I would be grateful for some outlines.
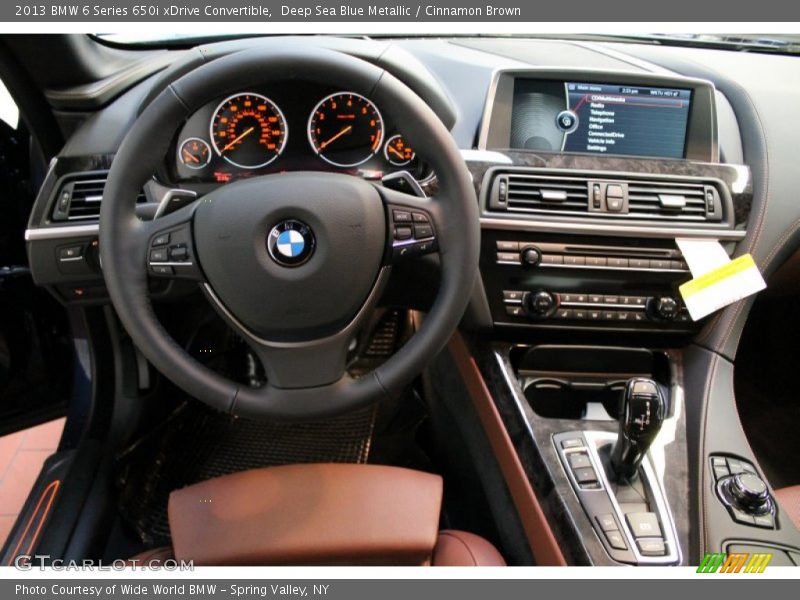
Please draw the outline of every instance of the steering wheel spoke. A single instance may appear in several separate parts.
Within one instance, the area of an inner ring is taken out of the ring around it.
[[[440,226],[438,200],[423,198],[381,187],[379,191],[386,207],[388,239],[387,258],[389,262],[401,261],[437,252],[439,248],[437,232]]]

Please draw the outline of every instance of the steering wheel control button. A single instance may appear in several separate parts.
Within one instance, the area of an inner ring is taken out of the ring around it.
[[[169,276],[174,275],[175,272],[173,266],[161,265],[152,265],[151,268],[154,274],[159,275],[165,276]]]
[[[150,251],[150,262],[167,262],[168,258],[168,252],[166,248],[154,250]]]
[[[310,227],[301,221],[294,219],[287,219],[274,226],[270,231],[267,237],[267,250],[274,261],[283,266],[290,267],[296,267],[302,265],[310,259],[315,249],[316,239]]]
[[[396,208],[391,208],[390,212],[393,229],[393,241],[392,246],[394,259],[399,259],[417,257],[435,251],[437,248],[435,231],[432,224],[429,215],[422,211]]]
[[[151,245],[154,247],[163,246],[169,244],[170,239],[170,235],[167,233],[158,236],[154,238]]]
[[[177,261],[182,261],[188,259],[188,249],[184,246],[173,246],[169,248],[169,256],[170,260]]]

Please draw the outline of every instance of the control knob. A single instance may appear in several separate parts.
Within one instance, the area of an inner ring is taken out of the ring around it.
[[[668,296],[657,297],[651,298],[648,304],[648,311],[656,320],[671,321],[677,317],[680,310],[680,305],[676,299]]]
[[[725,481],[725,490],[730,501],[737,507],[750,514],[764,514],[770,512],[771,508],[771,498],[766,484],[760,477],[753,473],[745,472],[736,475]]]
[[[520,255],[521,261],[524,266],[532,267],[536,266],[540,263],[542,258],[541,253],[537,248],[533,247],[526,247],[521,250]]]
[[[531,292],[526,295],[523,300],[524,305],[530,315],[537,318],[544,318],[550,316],[556,309],[558,305],[557,297],[551,293],[546,291],[540,291],[536,292]]]

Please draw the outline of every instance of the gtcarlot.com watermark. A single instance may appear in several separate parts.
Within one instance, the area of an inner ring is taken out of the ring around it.
[[[89,559],[78,560],[65,560],[53,558],[49,555],[18,555],[14,561],[13,565],[16,569],[24,571],[39,570],[74,571],[123,571],[127,569],[179,571],[194,571],[194,561],[179,560],[172,558],[154,558],[142,560],[133,559],[125,560],[116,560],[109,562],[98,561]]]

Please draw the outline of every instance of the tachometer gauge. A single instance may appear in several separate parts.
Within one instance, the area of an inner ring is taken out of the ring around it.
[[[242,93],[230,97],[221,102],[215,111],[210,125],[212,142],[217,153],[230,163],[238,167],[251,169],[265,166],[275,160],[284,149],[288,135],[285,118],[278,106],[265,96],[253,93]]]
[[[330,95],[319,102],[310,115],[308,126],[308,135],[311,146],[319,156],[332,165],[340,167],[352,167],[362,164],[379,151],[383,138],[383,120],[376,106],[368,99],[353,92],[340,92]]]
[[[407,165],[413,161],[415,157],[415,152],[405,141],[401,134],[396,134],[388,139],[384,147],[384,156],[388,162],[395,166],[403,166]]]
[[[191,169],[202,169],[210,162],[211,156],[211,149],[207,142],[199,138],[187,138],[180,144],[178,152],[178,158],[183,165]]]

